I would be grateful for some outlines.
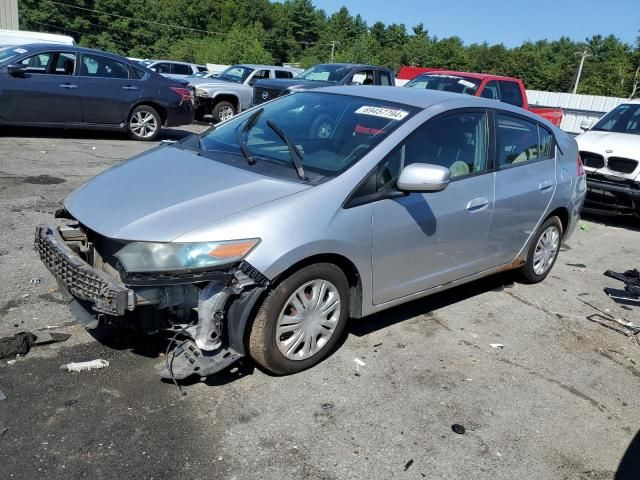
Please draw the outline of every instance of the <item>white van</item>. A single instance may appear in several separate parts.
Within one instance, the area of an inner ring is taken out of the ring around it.
[[[59,44],[66,45],[75,45],[76,43],[72,37],[63,35],[26,31],[0,29],[0,47],[7,46],[14,46],[37,43]]]

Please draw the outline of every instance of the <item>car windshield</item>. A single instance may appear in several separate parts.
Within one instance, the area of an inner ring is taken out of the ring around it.
[[[246,79],[253,71],[254,69],[248,67],[240,66],[233,66],[228,68],[219,74],[217,78],[220,79],[237,83],[243,83]]]
[[[10,60],[15,57],[28,51],[27,49],[19,47],[7,47],[3,48],[0,48],[0,64]]]
[[[412,88],[437,90],[474,95],[481,82],[480,80],[474,78],[456,75],[438,74],[422,74],[417,77],[406,84],[405,87]]]
[[[321,65],[316,65],[298,75],[295,79],[299,80],[320,81],[332,83],[337,83],[343,79],[351,70],[350,66],[335,65],[319,64]]]
[[[278,176],[297,179],[290,148],[276,130],[281,130],[300,153],[305,172],[313,183],[338,175],[356,162],[414,114],[417,109],[405,105],[353,96],[314,92],[302,92],[286,96],[223,123],[201,136],[200,150],[205,156],[222,161],[230,156],[219,153],[232,154],[238,166],[237,158],[250,154],[252,163],[251,169],[269,169]],[[247,149],[244,154],[238,140],[239,135]],[[244,159],[241,164],[246,166]]]
[[[640,134],[640,104],[622,104],[617,107],[606,115],[599,121],[595,125],[591,130],[600,131],[606,131],[619,133]]]

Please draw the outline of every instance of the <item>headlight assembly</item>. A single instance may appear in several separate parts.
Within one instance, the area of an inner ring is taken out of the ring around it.
[[[242,260],[259,243],[260,239],[244,239],[241,240],[194,243],[168,243],[134,242],[127,245],[119,251],[115,255],[127,272],[179,271],[178,270],[210,268],[232,263]]]
[[[196,95],[196,96],[207,97],[208,95],[206,90],[198,88],[197,87],[195,91]]]

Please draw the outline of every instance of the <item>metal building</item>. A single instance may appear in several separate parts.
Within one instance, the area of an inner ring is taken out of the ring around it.
[[[530,105],[536,106],[555,107],[561,107],[564,111],[564,115],[560,128],[570,133],[576,134],[583,133],[579,126],[583,120],[596,120],[600,118],[618,105],[629,100],[623,98],[576,94],[543,91],[527,90],[527,95]]]
[[[0,0],[0,29],[4,29],[19,30],[18,0]]]

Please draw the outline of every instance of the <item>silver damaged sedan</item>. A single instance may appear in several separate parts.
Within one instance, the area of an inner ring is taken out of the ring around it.
[[[575,141],[546,121],[519,108],[489,100],[437,91],[349,86],[297,93],[266,103],[204,132],[169,145],[162,145],[107,170],[72,193],[56,216],[67,219],[66,226],[37,226],[35,244],[43,262],[74,299],[72,306],[79,320],[91,328],[100,322],[170,332],[177,344],[162,375],[176,379],[218,372],[242,356],[250,356],[260,367],[275,374],[290,374],[310,367],[329,355],[342,335],[349,317],[358,318],[501,271],[515,269],[527,283],[544,281],[556,261],[562,241],[575,229],[585,196],[585,178]],[[331,135],[319,135],[312,126],[319,117],[333,124]]]

